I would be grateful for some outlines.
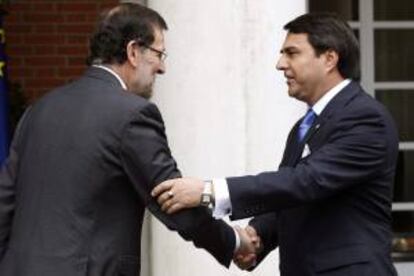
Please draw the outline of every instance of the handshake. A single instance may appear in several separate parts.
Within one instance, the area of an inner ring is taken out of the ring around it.
[[[233,259],[233,261],[241,270],[246,270],[256,265],[257,255],[261,252],[263,248],[261,240],[256,231],[252,226],[247,226],[243,229],[238,226],[234,228],[237,232],[240,239],[240,244],[238,249],[236,249]]]
[[[160,205],[162,210],[168,214],[172,214],[184,209],[200,206],[201,202],[201,197],[205,187],[204,181],[198,179],[188,178],[178,178],[165,181],[158,185],[152,190],[151,194],[157,201]],[[257,255],[261,252],[263,247],[262,242],[255,229],[251,226],[246,226],[244,229],[236,225],[233,229],[237,232],[240,242],[235,250],[233,260],[236,265],[241,269],[246,270],[250,268],[256,264]]]

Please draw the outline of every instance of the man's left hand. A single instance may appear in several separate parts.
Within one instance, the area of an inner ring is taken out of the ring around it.
[[[157,198],[157,202],[161,205],[161,209],[165,212],[169,214],[175,213],[183,209],[189,208],[196,207],[200,205],[201,195],[203,191],[205,185],[203,181],[198,179],[188,178],[178,178],[165,181],[158,185],[152,190],[151,195]]]

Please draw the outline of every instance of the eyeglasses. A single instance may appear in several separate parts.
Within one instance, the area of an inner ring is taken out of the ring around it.
[[[141,46],[144,47],[152,51],[157,54],[158,58],[162,61],[166,61],[165,60],[167,57],[168,56],[166,52],[165,51],[161,51],[150,46],[144,45]]]

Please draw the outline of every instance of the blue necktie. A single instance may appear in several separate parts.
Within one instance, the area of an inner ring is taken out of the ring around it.
[[[314,121],[316,117],[316,116],[315,112],[311,109],[309,109],[306,114],[299,127],[298,134],[298,138],[300,143],[301,142],[305,136]]]

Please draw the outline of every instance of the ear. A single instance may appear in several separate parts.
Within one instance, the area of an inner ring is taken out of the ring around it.
[[[324,53],[325,57],[325,63],[327,71],[331,71],[337,69],[338,61],[339,61],[339,57],[337,52],[333,50],[328,50]]]
[[[140,59],[142,54],[140,50],[139,46],[135,41],[131,40],[127,45],[126,48],[127,62],[128,62],[134,67],[138,66],[139,62]]]

